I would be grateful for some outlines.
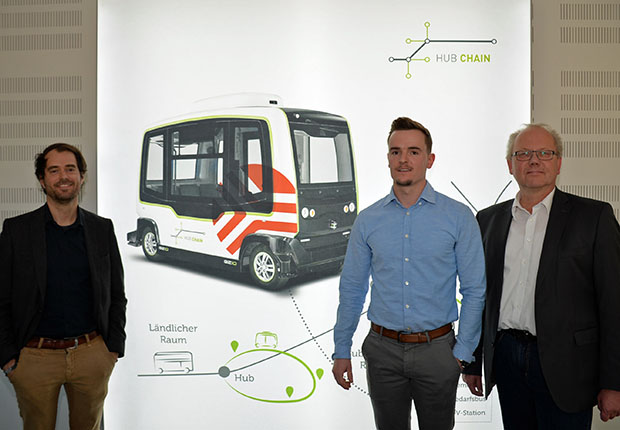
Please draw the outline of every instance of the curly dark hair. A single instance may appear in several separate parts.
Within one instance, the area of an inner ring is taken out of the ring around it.
[[[41,153],[37,154],[35,161],[35,174],[38,180],[43,179],[47,162],[46,156],[50,152],[54,150],[61,152],[67,151],[72,152],[75,156],[77,164],[81,177],[84,177],[87,171],[87,164],[80,150],[75,146],[65,143],[54,143],[45,148]],[[43,189],[43,190],[45,194],[45,189]]]

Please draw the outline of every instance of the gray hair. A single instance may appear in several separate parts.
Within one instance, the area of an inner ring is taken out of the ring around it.
[[[514,148],[515,142],[518,136],[524,131],[528,129],[537,127],[543,129],[549,133],[554,140],[555,145],[558,158],[561,158],[563,153],[563,145],[561,137],[557,131],[547,124],[543,123],[530,123],[528,124],[523,124],[521,128],[514,132],[509,136],[507,148],[506,159],[509,160],[511,159]]]

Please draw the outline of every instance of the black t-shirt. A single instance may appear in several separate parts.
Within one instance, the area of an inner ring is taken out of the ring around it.
[[[46,227],[47,280],[42,317],[35,333],[37,337],[59,338],[73,337],[88,333],[96,329],[96,323],[93,311],[93,292],[90,277],[90,271],[83,227],[79,211],[75,223],[69,226],[59,226],[54,220],[46,206]]]

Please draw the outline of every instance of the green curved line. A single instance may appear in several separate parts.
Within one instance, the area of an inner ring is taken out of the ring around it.
[[[307,370],[310,374],[312,378],[313,382],[313,386],[311,392],[303,398],[292,400],[271,400],[263,399],[251,396],[243,393],[232,386],[229,382],[225,381],[229,387],[239,394],[250,399],[263,402],[272,403],[293,403],[302,401],[307,399],[313,394],[316,389],[316,379],[312,371],[302,360],[295,356],[284,351],[277,350],[273,349],[253,349],[241,353],[231,358],[226,364],[227,365],[232,361],[242,355],[253,352],[265,351],[270,352],[274,352],[279,354],[283,354],[292,358],[302,364]]]

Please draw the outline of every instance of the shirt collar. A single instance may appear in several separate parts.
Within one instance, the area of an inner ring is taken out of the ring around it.
[[[533,207],[533,211],[540,207],[544,207],[548,213],[550,213],[554,195],[556,188],[554,187],[553,189],[543,200]],[[513,202],[512,207],[512,215],[514,218],[517,208],[527,212],[525,208],[522,207],[519,201],[520,199],[520,190],[516,196]]]
[[[437,194],[433,187],[431,186],[430,182],[426,181],[426,184],[421,195],[416,203],[417,204],[420,200],[424,200],[429,203],[435,203]],[[400,205],[400,203],[395,195],[392,187],[389,194],[383,199],[382,205],[386,206],[393,201]]]

